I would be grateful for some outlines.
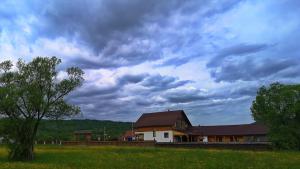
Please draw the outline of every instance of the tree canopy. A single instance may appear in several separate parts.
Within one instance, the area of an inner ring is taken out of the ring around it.
[[[300,150],[300,84],[290,85],[286,85],[278,83],[273,83],[269,87],[263,86],[258,90],[256,98],[251,107],[252,114],[255,120],[262,123],[266,124],[269,128],[269,138],[273,144],[276,148],[285,149],[296,149]]]
[[[33,144],[40,121],[44,118],[55,119],[71,116],[80,112],[80,108],[70,104],[63,99],[67,95],[77,87],[81,85],[83,81],[83,76],[84,72],[80,69],[76,67],[67,68],[66,72],[60,71],[64,78],[58,78],[59,70],[58,72],[57,67],[61,62],[61,60],[55,57],[37,57],[30,62],[26,63],[20,59],[14,67],[11,61],[5,61],[0,64],[0,115],[9,119],[6,130],[7,138],[12,142],[10,154],[11,159],[20,160],[29,160],[33,159]]]

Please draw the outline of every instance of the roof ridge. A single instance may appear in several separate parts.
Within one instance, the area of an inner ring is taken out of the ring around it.
[[[237,124],[223,125],[207,125],[203,126],[205,125],[195,126],[191,126],[194,127],[215,127],[228,126],[239,126],[252,125],[259,125],[257,124],[249,123],[251,124]]]

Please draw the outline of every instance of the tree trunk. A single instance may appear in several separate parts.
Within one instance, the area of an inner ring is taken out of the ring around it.
[[[9,156],[10,160],[19,161],[30,161],[34,159],[34,140],[36,132],[35,129],[35,124],[34,122],[25,120],[26,121],[23,121],[22,125],[18,125],[17,130],[11,144],[10,145],[10,152]]]
[[[11,149],[10,155],[10,159],[14,161],[30,161],[34,159],[33,144],[27,144],[29,143],[21,144],[23,143],[15,145],[14,144],[14,148]]]

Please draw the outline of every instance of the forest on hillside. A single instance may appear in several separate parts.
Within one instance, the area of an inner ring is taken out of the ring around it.
[[[121,122],[98,120],[84,120],[42,120],[38,130],[36,141],[40,142],[47,141],[45,142],[63,140],[65,141],[74,140],[74,131],[83,130],[88,130],[92,131],[92,139],[95,140],[115,140],[119,138],[126,130],[130,130],[132,126],[132,122]],[[0,126],[4,126],[5,119],[0,119]],[[4,132],[2,127],[2,131],[0,134]]]

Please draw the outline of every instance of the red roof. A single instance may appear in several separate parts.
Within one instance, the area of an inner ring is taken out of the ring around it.
[[[212,136],[223,135],[263,135],[267,134],[267,127],[263,125],[254,123],[250,124],[232,125],[208,126],[194,126],[189,128],[187,132],[192,135]]]
[[[183,110],[177,110],[173,111],[158,112],[152,113],[144,113],[137,121],[134,126],[135,128],[144,127],[150,127],[167,126],[173,126],[176,122],[176,121],[181,119],[185,120],[188,124],[190,127],[191,125],[191,124]]]

